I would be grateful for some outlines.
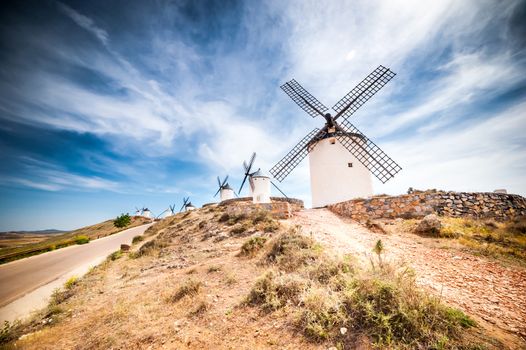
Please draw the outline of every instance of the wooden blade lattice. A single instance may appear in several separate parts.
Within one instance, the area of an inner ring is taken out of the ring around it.
[[[281,88],[289,97],[313,118],[317,116],[322,116],[329,109],[325,106],[307,91],[298,83],[293,79],[292,80],[282,85]]]
[[[351,123],[345,119],[338,124],[345,132],[340,131],[336,133],[337,140],[375,176],[383,183],[387,182],[391,178],[402,169],[399,165],[380,149],[374,142],[369,139]]]
[[[317,128],[315,128],[294,146],[290,152],[275,165],[270,169],[270,173],[279,181],[283,181],[294,168],[307,156],[308,152],[308,145],[314,140],[321,137],[323,135],[320,133],[326,134],[323,130],[321,131]]]
[[[353,89],[331,108],[337,112],[334,118],[335,119],[340,117],[347,118],[353,114],[368,100],[375,94],[397,74],[393,72],[390,69],[380,65]]]

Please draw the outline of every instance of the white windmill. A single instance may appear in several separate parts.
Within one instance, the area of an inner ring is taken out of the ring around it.
[[[187,198],[183,198],[183,204],[179,212],[183,211],[183,208],[186,211],[191,211],[196,209],[196,207],[189,201],[189,197],[185,197]]]
[[[384,183],[400,171],[401,167],[388,156],[352,124],[347,119],[388,82],[396,75],[391,70],[383,66],[379,66],[338,102],[331,108],[337,113],[333,116],[327,112],[328,108],[309,93],[298,83],[294,79],[281,86],[285,93],[306,112],[312,117],[322,116],[325,120],[325,124],[321,130],[316,128],[308,134],[281,160],[269,171],[280,183],[309,153],[312,201],[312,207],[321,207],[359,197],[369,197],[373,195],[371,173]],[[341,117],[341,121],[335,121]]]
[[[136,210],[134,216],[142,216],[142,210],[136,207],[135,208]]]
[[[155,218],[160,218],[162,216],[163,218],[167,218],[171,216],[175,215],[175,204],[173,205],[169,205],[169,208],[165,210],[160,214]]]
[[[217,177],[218,185],[219,187],[217,191],[214,196],[215,198],[219,192],[220,195],[220,200],[222,201],[230,199],[235,198],[235,194],[234,190],[230,187],[227,181],[229,176],[227,175],[223,181],[221,182],[219,177]]]
[[[247,178],[249,179],[249,192],[253,199],[253,203],[270,203],[271,189],[271,184],[275,187],[286,197],[287,197],[270,179],[270,177],[266,175],[259,169],[251,173],[251,171],[256,155],[255,151],[252,155],[248,164],[244,160],[243,164],[244,168],[244,178],[238,193],[240,193]]]
[[[143,206],[142,212],[142,216],[146,218],[151,218],[151,212],[148,208],[144,208]]]

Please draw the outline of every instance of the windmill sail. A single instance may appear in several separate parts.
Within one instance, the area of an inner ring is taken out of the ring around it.
[[[329,109],[325,106],[313,96],[298,83],[293,79],[292,80],[282,85],[281,88],[296,104],[314,118],[314,117],[319,116],[323,116],[324,112]]]
[[[311,142],[325,134],[325,131],[315,128],[294,146],[290,152],[286,155],[275,165],[270,169],[270,173],[279,181],[283,181],[294,168],[307,156],[308,152],[308,146]]]
[[[386,84],[393,78],[396,74],[389,69],[381,65],[377,68],[364,79],[352,90],[333,106],[332,109],[338,113],[334,117],[334,119],[341,117],[348,118],[355,112],[368,100],[373,96]]]
[[[351,123],[345,119],[339,123],[342,130],[340,133],[336,133],[336,137],[341,144],[376,177],[383,183],[387,182],[391,178],[402,169],[399,165],[380,149],[374,142],[369,139],[362,133]]]

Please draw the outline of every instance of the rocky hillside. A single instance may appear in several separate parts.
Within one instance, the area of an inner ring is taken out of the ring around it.
[[[257,210],[237,212],[224,206],[211,206],[162,220],[147,230],[144,237],[134,239],[135,244],[130,252],[115,252],[101,265],[79,280],[69,280],[62,290],[56,292],[50,305],[25,324],[6,325],[0,337],[6,348],[27,349],[129,349],[361,349],[378,348],[493,349],[514,348],[525,345],[518,336],[511,337],[448,304],[419,284],[419,271],[390,259],[391,235],[381,222],[372,231],[355,223],[332,230],[338,219],[330,219],[332,223],[325,223],[323,215],[335,215],[326,211],[304,211],[290,219],[276,221],[268,212]],[[345,242],[363,235],[375,238],[365,245],[367,252],[349,249]],[[343,227],[351,227],[355,231],[338,231]]]

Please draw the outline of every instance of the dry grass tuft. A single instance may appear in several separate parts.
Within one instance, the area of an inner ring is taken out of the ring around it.
[[[202,282],[197,280],[192,279],[188,279],[183,283],[169,299],[172,302],[176,302],[187,296],[191,297],[196,295],[199,293],[202,286]]]
[[[246,300],[247,304],[260,305],[264,311],[270,311],[276,310],[286,305],[287,303],[298,304],[300,300],[299,297],[308,288],[308,281],[296,275],[276,275],[276,273],[272,271],[268,271],[257,280],[254,286],[251,290]]]
[[[256,281],[246,300],[248,305],[257,305],[264,311],[271,312],[288,305],[294,308],[296,316],[295,325],[309,339],[316,342],[329,341],[339,344],[344,348],[352,347],[351,337],[343,335],[339,329],[349,330],[354,335],[363,334],[373,341],[375,346],[391,348],[453,348],[463,346],[462,330],[476,325],[470,318],[460,311],[446,306],[437,299],[419,291],[412,271],[395,267],[381,260],[383,245],[379,240],[376,251],[378,260],[369,271],[356,271],[349,262],[332,259],[321,251],[310,238],[303,236],[295,229],[276,237],[266,257],[266,261],[274,263],[282,272],[269,270]]]
[[[267,240],[267,238],[263,237],[252,237],[243,243],[242,247],[241,245],[239,256],[248,256],[250,257],[255,255],[262,249],[265,244]]]
[[[321,251],[321,247],[315,243],[313,239],[303,235],[298,228],[293,228],[275,238],[271,243],[270,249],[265,257],[265,262],[276,264],[281,268],[287,271],[292,271],[315,261]]]

